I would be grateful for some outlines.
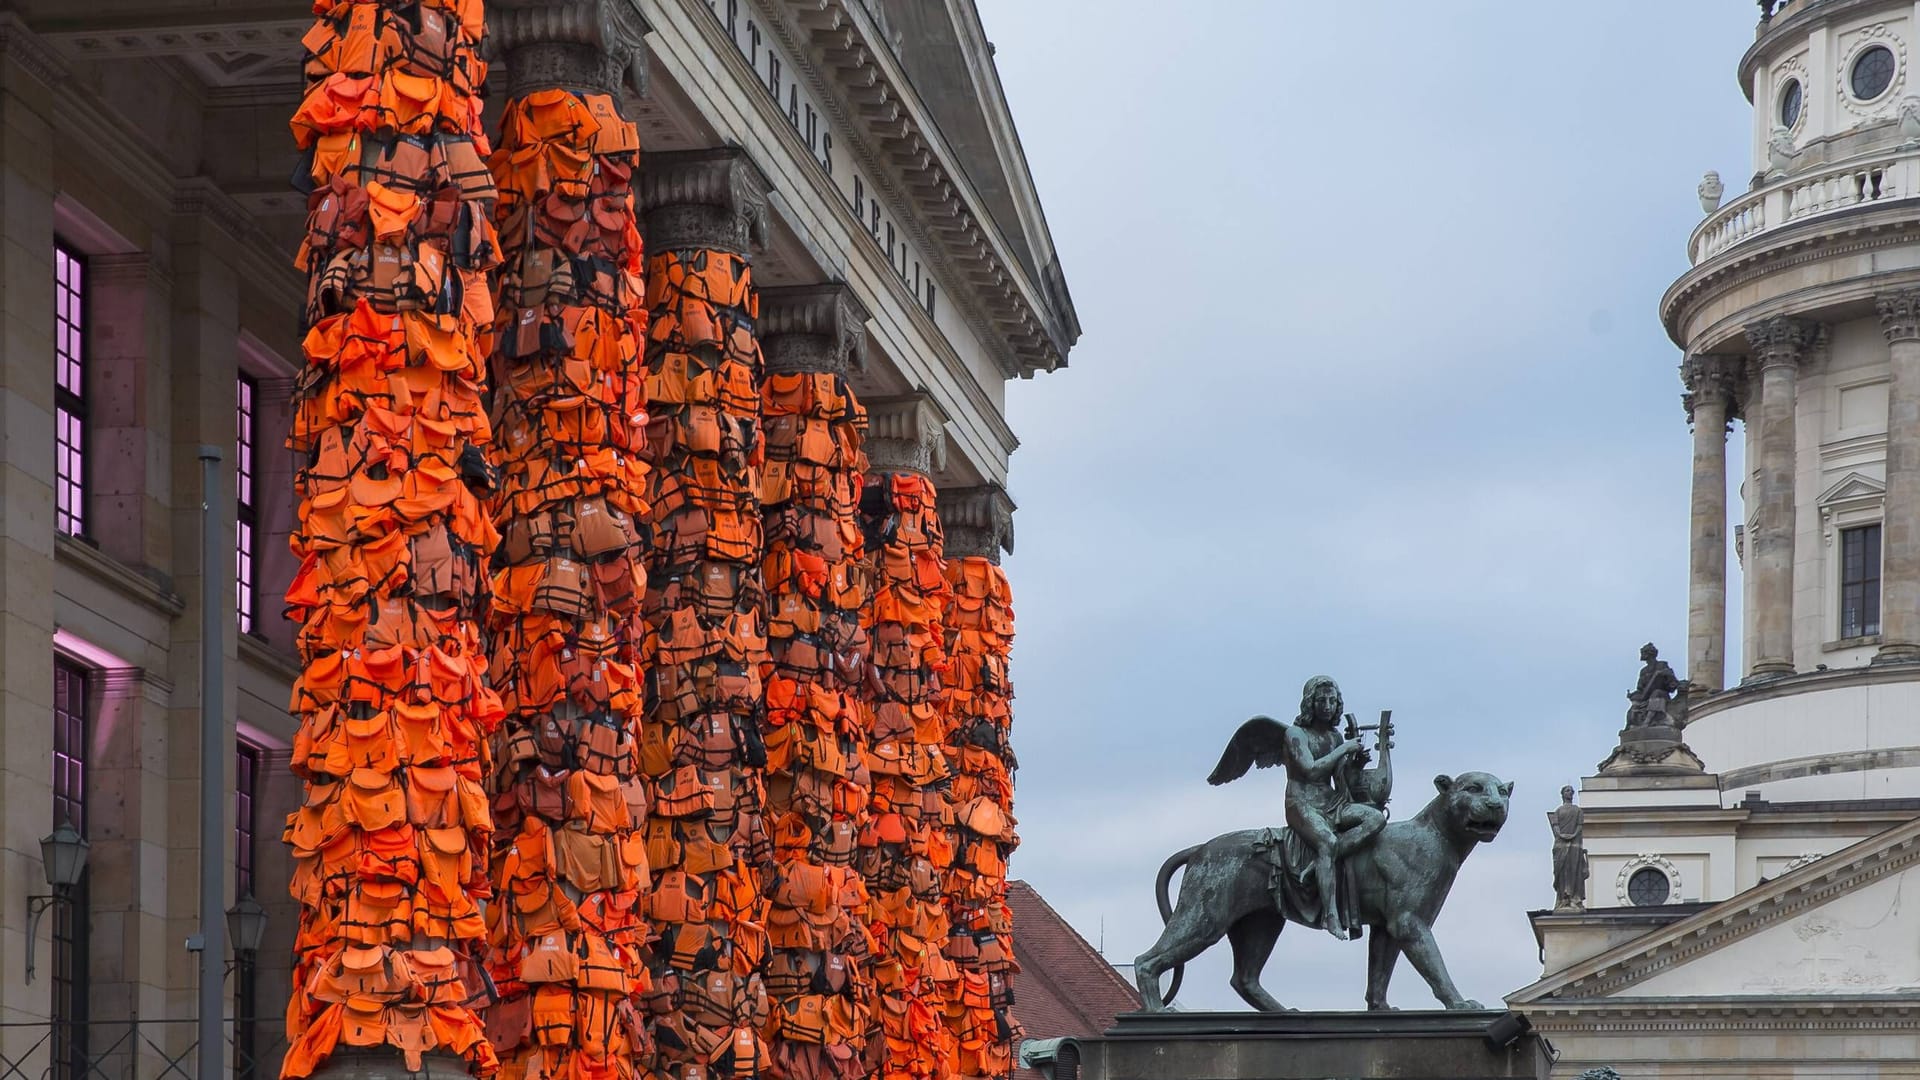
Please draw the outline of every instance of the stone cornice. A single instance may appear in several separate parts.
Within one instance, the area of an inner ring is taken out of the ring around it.
[[[288,310],[299,311],[303,303],[303,292],[299,276],[279,244],[266,233],[244,207],[208,177],[192,177],[179,181],[173,190],[172,211],[176,216],[205,220],[232,241],[230,257],[241,273],[242,281],[276,294]]]
[[[1826,1032],[1914,1030],[1920,1023],[1920,1000],[1911,995],[1781,995],[1757,996],[1646,998],[1558,998],[1524,1002],[1524,1013],[1537,1030],[1551,1034],[1566,1033],[1592,1036],[1645,1033],[1777,1031]]]
[[[650,154],[643,157],[639,186],[640,204],[646,221],[648,251],[715,249],[744,255],[764,247],[768,238],[768,178],[743,149],[734,146],[700,150]]]
[[[1694,420],[1696,407],[1704,399],[1718,400],[1725,404],[1727,422],[1739,416],[1743,404],[1741,390],[1746,382],[1746,364],[1743,357],[1723,355],[1697,355],[1687,357],[1681,364],[1681,376],[1687,391],[1681,397],[1689,423]]]
[[[989,484],[975,487],[943,490],[937,496],[937,512],[941,520],[947,558],[983,557],[998,565],[1002,552],[1013,553],[1013,520],[1016,504],[999,484]]]
[[[177,617],[185,611],[185,600],[172,591],[170,587],[113,558],[86,541],[64,534],[56,535],[55,554],[58,561],[72,566],[103,584],[167,617]]]
[[[109,699],[138,697],[152,704],[164,707],[169,704],[174,685],[157,673],[141,667],[95,669],[94,673],[98,680],[102,695]]]
[[[876,399],[866,402],[869,424],[865,446],[872,473],[905,472],[929,474],[946,466],[945,424],[948,418],[931,395],[921,391],[907,396]]]
[[[1920,863],[1920,820],[1913,820],[1735,896],[1683,921],[1609,950],[1514,993],[1508,1000],[1531,1010],[1536,1003],[1553,999],[1607,997],[1619,990],[1688,961],[1879,878]]]
[[[18,63],[40,81],[51,86],[65,81],[69,73],[65,62],[47,40],[31,30],[17,14],[6,12],[0,14],[0,52],[9,61]]]
[[[558,87],[582,93],[602,93],[618,97],[622,85],[644,97],[647,87],[647,63],[643,37],[651,31],[633,0],[487,0],[488,51],[502,60],[508,79],[507,95],[514,98],[537,90]]]
[[[1658,306],[1670,339],[1681,347],[1718,351],[1726,345],[1724,339],[1689,341],[1683,336],[1683,317],[1706,297],[1719,295],[1781,271],[1834,258],[1868,253],[1920,242],[1920,222],[1914,199],[1887,199],[1820,216],[1765,232],[1765,243],[1739,245],[1688,270],[1667,289]],[[1873,271],[1859,276],[1855,288],[1822,285],[1801,292],[1808,302],[1794,305],[1796,310],[1811,310],[1820,306],[1816,298],[1831,294],[1836,302],[1871,298],[1889,287],[1887,271]]]
[[[847,285],[837,282],[824,284],[762,289],[756,331],[770,372],[832,372],[841,374],[866,370],[866,333],[867,311]]]
[[[849,0],[777,0],[792,13],[808,36],[810,47],[804,50],[837,79],[836,93],[825,95],[829,110],[846,126],[867,135],[880,154],[849,148],[869,165],[895,201],[915,206],[928,231],[915,230],[939,268],[967,284],[974,298],[963,307],[990,348],[1002,341],[1014,362],[1007,374],[1025,376],[1062,367],[1079,330],[1071,309],[1055,314],[1047,303],[1045,283],[1031,278],[990,215],[979,209],[984,203],[945,141],[863,5]],[[843,112],[843,100],[852,103],[854,116]],[[777,25],[774,32],[785,38],[787,28]]]

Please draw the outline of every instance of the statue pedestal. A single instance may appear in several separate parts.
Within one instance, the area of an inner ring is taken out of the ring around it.
[[[1070,1056],[1078,1054],[1077,1080],[1383,1080],[1388,1077],[1427,1080],[1547,1080],[1551,1063],[1548,1045],[1516,1014],[1498,1009],[1479,1011],[1231,1013],[1126,1013],[1102,1037],[1072,1040],[1061,1048],[1053,1069],[1054,1080],[1067,1080]]]
[[[1699,773],[1704,771],[1703,764],[1684,743],[1680,728],[1667,724],[1652,724],[1621,729],[1616,750],[1598,767],[1601,774],[1633,773],[1645,775]]]

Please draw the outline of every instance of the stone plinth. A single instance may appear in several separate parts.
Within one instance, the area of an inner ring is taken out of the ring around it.
[[[1683,741],[1681,728],[1663,723],[1623,728],[1618,735],[1620,740],[1612,755],[1598,767],[1602,774],[1632,773],[1639,774],[1678,774],[1701,773],[1704,769],[1703,763]]]
[[[1510,1078],[1546,1079],[1551,1063],[1548,1047],[1517,1015],[1503,1010],[1466,1011],[1235,1013],[1140,1013],[1123,1015],[1103,1037],[1076,1040],[1055,1063],[1054,1080],[1067,1080],[1068,1057],[1078,1053],[1078,1080],[1491,1080]],[[1505,1037],[1505,1045],[1495,1045],[1490,1029]]]

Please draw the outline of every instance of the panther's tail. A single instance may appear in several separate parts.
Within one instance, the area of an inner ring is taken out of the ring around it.
[[[1169,896],[1169,888],[1174,872],[1187,865],[1205,844],[1193,846],[1175,853],[1164,862],[1156,877],[1156,900],[1164,925],[1171,920],[1172,906]],[[1162,998],[1163,1003],[1171,1004],[1182,983],[1184,964],[1180,963],[1171,967],[1171,981]]]

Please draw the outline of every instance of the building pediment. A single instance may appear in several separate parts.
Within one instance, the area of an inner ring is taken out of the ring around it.
[[[1581,1001],[1598,1004],[1606,1001],[1900,995],[1920,989],[1920,910],[1902,901],[1909,890],[1920,896],[1920,819],[1903,824],[1819,860],[1808,863],[1705,910],[1570,966],[1508,996],[1513,1008]]]
[[[1877,501],[1885,497],[1886,488],[1884,483],[1857,472],[1850,472],[1847,476],[1822,492],[1817,501],[1823,508],[1863,500]]]

